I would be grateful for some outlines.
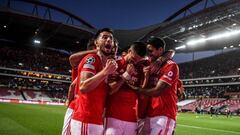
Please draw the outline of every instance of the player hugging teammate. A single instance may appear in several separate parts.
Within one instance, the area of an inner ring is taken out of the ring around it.
[[[79,52],[70,56],[70,62],[75,72],[75,78],[69,89],[69,105],[65,116],[65,120],[62,134],[81,135],[133,135],[137,134],[148,135],[168,135],[173,134],[175,128],[177,108],[176,104],[177,100],[177,88],[179,77],[179,71],[178,66],[172,59],[174,52],[173,50],[165,51],[165,43],[162,39],[154,37],[149,39],[147,43],[139,42],[135,42],[131,44],[125,56],[116,56],[118,48],[118,43],[114,36],[113,31],[107,27],[97,32],[93,40],[90,43],[97,48],[91,51]]]

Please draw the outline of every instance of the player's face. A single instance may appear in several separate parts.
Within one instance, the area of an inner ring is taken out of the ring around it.
[[[143,60],[143,57],[139,56],[131,47],[128,52],[129,57],[129,61],[128,59],[129,63],[132,63],[136,65],[136,64],[142,60]]]
[[[157,49],[151,45],[149,43],[147,46],[148,53],[148,57],[149,57],[151,61],[155,61],[156,59],[162,55],[162,53],[163,49],[161,48]]]
[[[113,46],[114,48],[113,35],[111,33],[107,32],[104,32],[100,33],[100,34],[98,38],[97,38],[95,43],[98,49],[102,52],[103,52],[103,54],[107,56],[110,55],[111,55],[112,51]]]
[[[114,45],[111,52],[112,58],[115,58],[116,54],[117,54],[118,46],[119,45],[115,44]]]

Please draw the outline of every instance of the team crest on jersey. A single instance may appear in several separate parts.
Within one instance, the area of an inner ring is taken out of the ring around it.
[[[92,55],[90,58],[89,56],[86,60],[87,65],[88,64],[92,64],[95,63],[96,60],[95,59]]]

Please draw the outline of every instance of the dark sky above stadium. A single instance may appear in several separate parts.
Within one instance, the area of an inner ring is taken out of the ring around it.
[[[134,29],[143,27],[161,22],[166,18],[174,13],[194,0],[42,0],[42,1],[62,8],[80,17],[98,28],[106,27],[110,27],[114,29]]]

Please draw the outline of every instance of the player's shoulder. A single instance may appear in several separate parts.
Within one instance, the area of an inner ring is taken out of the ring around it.
[[[91,64],[95,64],[94,63],[99,61],[100,60],[98,55],[94,53],[89,53],[91,54],[86,55],[83,59],[85,63]]]
[[[168,68],[174,68],[178,69],[179,68],[177,64],[177,63],[172,60],[167,60],[165,64],[163,65],[163,69]]]
[[[90,53],[86,55],[85,58],[91,57],[98,58],[99,56],[95,53]]]
[[[178,66],[176,62],[172,60],[167,60],[165,64],[167,66]]]
[[[124,57],[120,56],[116,56],[115,60],[116,60],[117,63],[122,65],[125,64],[126,61],[125,61]]]
[[[167,60],[166,63],[168,65],[174,65],[172,64],[176,65],[176,62],[172,60]]]

